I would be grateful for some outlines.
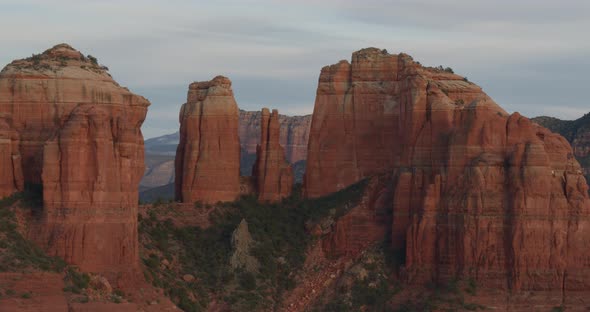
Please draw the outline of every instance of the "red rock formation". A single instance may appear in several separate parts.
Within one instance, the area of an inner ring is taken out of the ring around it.
[[[220,201],[232,201],[239,195],[240,189],[239,171],[240,157],[240,150],[238,132],[238,108],[234,98],[230,79],[218,75],[212,81],[192,83],[189,88],[187,103],[183,105],[180,114],[180,142],[177,150],[175,164],[175,182],[176,198],[186,203],[201,201],[205,203],[214,203]]]
[[[567,302],[573,292],[590,290],[590,218],[590,203],[587,192],[588,188],[567,140],[517,114],[509,115],[503,110],[477,86],[457,75],[436,69],[422,67],[405,54],[393,55],[377,49],[372,48],[354,52],[351,65],[345,61],[322,69],[311,128],[305,186],[307,196],[314,197],[330,193],[361,179],[382,172],[393,172],[393,216],[392,237],[394,248],[406,250],[406,269],[408,279],[413,282],[438,281],[468,277],[475,279],[479,285],[515,291],[526,290],[550,290]]]
[[[333,224],[330,224],[329,229],[318,229],[315,234],[321,233],[322,239],[322,248],[328,258],[341,257],[346,257],[350,259],[354,259],[364,251],[382,240],[390,227],[390,220],[387,213],[391,207],[391,198],[392,194],[391,181],[391,176],[386,175],[382,176],[375,176],[368,181],[360,201],[355,205],[343,216],[335,220]]]
[[[293,116],[279,115],[280,134],[279,139],[280,144],[284,147],[287,160],[291,163],[306,159],[307,155],[307,148],[311,119],[311,115],[299,116]],[[256,153],[256,148],[260,141],[261,119],[260,112],[246,111],[240,110],[239,123],[239,132],[240,142],[242,149],[245,153],[252,154]]]
[[[143,160],[143,139],[140,128],[146,114],[149,102],[117,84],[107,72],[106,68],[99,66],[95,59],[86,57],[69,46],[62,44],[33,57],[13,62],[4,68],[0,75],[0,111],[12,117],[14,129],[20,134],[20,150],[25,183],[43,184],[43,210],[38,222],[31,230],[31,236],[52,255],[57,255],[87,271],[101,271],[118,272],[132,270],[138,263],[137,221],[138,185],[144,170]]]
[[[587,113],[582,117],[575,120],[561,120],[556,118],[543,116],[534,118],[532,120],[549,129],[554,132],[558,133],[565,137],[571,144],[574,151],[574,154],[580,163],[582,167],[587,180],[590,179],[590,113]]]
[[[293,187],[293,173],[289,164],[285,159],[284,149],[279,143],[279,119],[277,109],[273,110],[271,114],[267,108],[263,108],[261,115],[261,135],[260,142],[262,143],[257,146],[257,159],[252,171],[256,182],[259,200],[264,201],[277,201],[290,195]]]
[[[20,152],[19,151],[19,135],[11,125],[10,118],[0,116],[0,198],[10,195],[17,191],[22,191],[24,188],[24,182],[22,173]]]

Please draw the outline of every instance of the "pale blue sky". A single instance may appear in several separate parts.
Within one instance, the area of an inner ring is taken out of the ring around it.
[[[370,46],[384,48],[393,53],[407,52],[423,64],[448,66],[477,83],[509,112],[518,111],[527,116],[548,115],[571,119],[590,111],[590,105],[586,92],[590,67],[590,1],[503,0],[489,1],[465,0],[414,0],[394,1],[372,0],[275,1],[271,0],[244,1],[56,0],[0,0],[0,67],[14,59],[40,52],[58,43],[67,42],[84,53],[94,55],[104,64],[119,83],[150,99],[152,105],[143,129],[146,138],[177,131],[177,113],[186,96],[187,85],[192,81],[207,80],[221,73],[233,79],[237,102],[242,109],[257,110],[264,106],[277,108],[285,114],[305,114],[312,112],[318,75],[321,67],[350,57],[352,52]]]

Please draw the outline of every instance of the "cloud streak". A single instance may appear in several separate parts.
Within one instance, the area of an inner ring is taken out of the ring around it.
[[[369,46],[385,48],[392,52],[407,52],[423,64],[450,66],[481,86],[504,108],[531,116],[550,113],[560,118],[573,118],[590,109],[584,92],[590,65],[590,41],[585,39],[585,31],[590,28],[590,2],[574,0],[565,2],[522,0],[485,2],[468,0],[404,0],[396,1],[368,0],[364,1],[340,0],[312,1],[308,0],[200,1],[178,0],[164,2],[152,0],[99,0],[77,1],[5,0],[0,3],[0,39],[3,43],[0,60],[3,64],[44,50],[57,43],[68,42],[85,53],[97,56],[120,83],[149,98],[152,104],[143,130],[148,138],[178,129],[176,112],[185,99],[187,86],[192,81],[209,79],[219,74],[228,75],[234,82],[234,89],[239,105],[246,109],[258,109],[263,106],[275,107],[286,113],[311,113],[320,67],[348,58],[353,51]]]

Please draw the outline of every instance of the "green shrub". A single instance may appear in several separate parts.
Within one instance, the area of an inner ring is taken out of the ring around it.
[[[116,295],[112,294],[110,298],[112,302],[117,303],[117,304],[122,303],[122,298]]]
[[[0,248],[4,250],[0,254],[0,272],[5,271],[9,271],[20,270],[28,268],[38,269],[44,271],[54,271],[61,272],[65,267],[65,262],[57,257],[49,257],[37,246],[33,243],[25,239],[18,231],[14,212],[11,207],[17,202],[21,202],[19,206],[24,206],[28,209],[32,209],[36,205],[40,205],[38,202],[38,195],[35,190],[27,188],[27,191],[4,198],[0,200]]]
[[[467,286],[465,290],[467,293],[473,296],[476,295],[477,291],[477,285],[475,279],[471,278],[469,278],[467,284]]]
[[[98,65],[98,61],[97,58],[91,55],[88,55],[87,57],[92,64],[94,65]]]
[[[239,284],[241,288],[247,291],[250,291],[256,289],[256,278],[253,273],[248,272],[244,272],[239,275]]]
[[[364,191],[366,181],[362,181],[334,194],[316,199],[303,199],[299,190],[279,203],[259,203],[256,196],[243,196],[234,202],[218,203],[210,218],[211,226],[205,229],[197,227],[176,227],[171,220],[159,221],[158,209],[150,209],[147,214],[149,218],[140,218],[139,229],[150,255],[142,258],[148,272],[146,275],[153,285],[164,288],[169,297],[184,310],[192,311],[206,309],[208,292],[221,296],[225,295],[233,310],[271,309],[277,306],[283,292],[295,288],[294,275],[302,266],[305,260],[305,253],[311,239],[306,230],[306,222],[319,222],[325,217],[337,218],[343,215],[359,201]],[[255,273],[236,272],[230,266],[230,258],[232,253],[231,236],[243,218],[248,222],[250,233],[255,243],[249,252],[259,261],[259,272]],[[160,268],[158,257],[154,254],[173,256],[178,263],[177,273]],[[189,272],[199,280],[199,284],[182,282],[177,276]],[[195,201],[195,208],[203,208],[202,203]]]
[[[66,277],[72,284],[74,292],[79,293],[75,291],[88,288],[90,281],[90,277],[87,273],[80,272],[74,267],[68,267]]]

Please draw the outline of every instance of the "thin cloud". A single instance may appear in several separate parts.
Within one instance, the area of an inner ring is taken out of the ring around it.
[[[312,1],[308,0],[194,1],[116,0],[55,0],[4,0],[0,5],[0,39],[4,43],[0,55],[0,63],[7,64],[12,60],[40,52],[58,43],[67,42],[84,53],[97,56],[100,62],[108,66],[117,81],[151,100],[152,105],[144,126],[146,137],[156,136],[178,128],[177,111],[185,99],[187,85],[194,80],[207,80],[221,73],[233,79],[237,102],[242,108],[256,110],[264,106],[277,107],[282,113],[303,114],[312,112],[319,71],[324,66],[349,58],[352,52],[368,46],[384,48],[393,53],[406,52],[425,65],[447,65],[483,87],[486,92],[508,111],[517,111],[530,116],[549,114],[563,118],[572,118],[588,110],[585,81],[590,70],[590,41],[585,40],[585,31],[590,28],[590,2],[583,0],[560,2],[545,0],[490,1],[456,0],[441,1],[429,0],[367,1],[339,0]]]

